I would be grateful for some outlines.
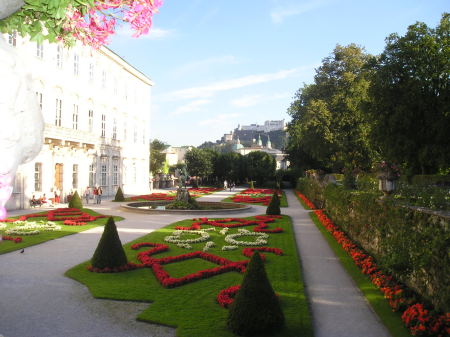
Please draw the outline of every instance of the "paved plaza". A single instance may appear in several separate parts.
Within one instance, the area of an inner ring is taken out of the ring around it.
[[[1,290],[0,309],[2,316],[0,327],[0,335],[7,337],[46,337],[55,336],[100,337],[104,336],[121,337],[168,337],[175,336],[175,329],[136,321],[137,314],[148,306],[148,303],[140,303],[95,299],[84,285],[64,276],[65,271],[78,264],[91,258],[99,240],[103,227],[98,227],[80,233],[49,241],[39,245],[26,248],[23,254],[18,251],[0,255],[0,286]],[[309,297],[316,337],[388,337],[389,333],[380,322],[323,238],[291,190],[286,190],[289,208],[282,208],[282,213],[291,216],[294,224],[297,243],[303,267],[305,286]],[[101,205],[89,205],[93,210],[105,214],[121,216],[126,219],[116,223],[123,244],[172,223],[190,217],[185,215],[163,214],[140,214],[121,210],[118,203],[103,201]],[[200,199],[204,201],[219,201],[235,193],[240,189],[233,192],[227,191],[218,192]],[[237,216],[244,217],[265,213],[265,207],[252,205],[252,209]],[[10,216],[31,212],[27,211],[10,212]],[[213,217],[230,217],[219,213]]]

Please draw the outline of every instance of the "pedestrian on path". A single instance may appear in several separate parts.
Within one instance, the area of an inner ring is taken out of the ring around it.
[[[102,192],[102,188],[100,187],[98,187],[97,203],[97,204],[101,204]]]
[[[90,193],[90,189],[89,186],[87,186],[85,192],[84,191],[84,195],[86,202],[86,204],[89,204]]]
[[[98,188],[96,187],[94,187],[93,191],[94,203],[98,204]]]

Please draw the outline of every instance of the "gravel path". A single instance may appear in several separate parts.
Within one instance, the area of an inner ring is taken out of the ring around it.
[[[25,249],[22,255],[18,251],[0,255],[0,310],[1,314],[0,327],[0,335],[7,337],[168,337],[175,336],[175,329],[136,321],[137,314],[152,304],[94,299],[85,286],[64,276],[64,272],[75,265],[91,258],[103,229],[98,227],[78,234],[68,236]],[[293,218],[296,236],[302,261],[306,288],[310,299],[316,337],[384,337],[389,335],[381,324],[332,252],[291,191],[286,191],[290,208],[281,209]],[[116,224],[123,244],[154,230],[188,217],[186,215],[156,214],[146,215],[122,211],[115,202],[105,201],[100,205],[92,205],[92,209],[105,214],[118,215],[127,218]],[[202,198],[202,200],[218,201],[235,193],[241,189],[232,192],[224,191]],[[233,215],[243,217],[264,213],[266,207],[252,206],[251,210]],[[27,211],[11,212],[11,216],[31,212]],[[229,215],[218,214],[214,217],[229,217]]]

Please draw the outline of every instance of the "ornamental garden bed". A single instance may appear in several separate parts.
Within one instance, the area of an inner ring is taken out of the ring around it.
[[[2,254],[17,250],[76,233],[105,224],[107,216],[98,213],[89,209],[76,209],[62,208],[43,212],[33,213],[15,217],[11,217],[0,222],[0,231],[2,239],[0,242],[0,254]],[[118,217],[113,217],[117,222],[124,218]],[[14,221],[20,221],[15,223]]]
[[[268,206],[273,195],[277,191],[280,198],[280,207],[288,207],[287,199],[284,191],[280,190],[268,189],[247,189],[225,199],[221,202],[230,202],[243,203],[264,206]]]
[[[405,285],[398,281],[391,275],[380,268],[373,257],[356,244],[320,209],[310,213],[311,218],[347,271],[351,276],[383,323],[394,337],[420,336],[439,337],[448,335],[450,327],[449,314],[445,314],[434,311],[431,303],[424,304],[417,295]],[[298,198],[311,209],[315,209],[314,205],[302,193],[296,192]]]
[[[305,295],[298,256],[291,221],[287,216],[274,217],[259,216],[247,218],[211,219],[207,218],[180,221],[144,236],[124,246],[130,265],[137,269],[116,273],[102,273],[88,271],[89,260],[67,271],[66,275],[86,285],[95,297],[120,300],[143,301],[153,302],[146,310],[139,314],[138,320],[176,327],[178,337],[225,337],[234,336],[226,327],[228,312],[226,308],[235,290],[222,291],[241,283],[245,267],[254,249],[263,250],[266,271],[273,287],[280,299],[286,320],[286,327],[275,336],[291,337],[306,336],[313,336],[310,315]]]
[[[165,193],[154,193],[143,195],[134,196],[126,198],[125,197],[125,201],[171,201],[175,200],[176,196],[176,190]],[[198,198],[207,195],[209,195],[215,192],[222,190],[221,188],[201,187],[197,188],[189,188],[188,190],[192,198]]]

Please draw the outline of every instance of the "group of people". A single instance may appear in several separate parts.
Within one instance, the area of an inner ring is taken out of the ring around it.
[[[92,192],[91,194],[91,189],[89,186],[85,189],[84,193],[84,197],[87,205],[88,204],[90,199],[92,194],[94,201],[95,204],[101,204],[101,200],[103,192],[101,187],[100,186],[92,188]]]
[[[35,195],[32,195],[32,197],[30,201],[30,205],[31,207],[40,206],[47,204],[49,206],[53,206],[60,203],[60,191],[56,188],[52,188],[50,192],[48,198],[45,192],[38,198],[37,199]]]
[[[228,187],[230,192],[233,190],[234,192],[235,184],[236,183],[232,182],[228,183],[226,179],[224,182],[224,189],[226,190]]]

